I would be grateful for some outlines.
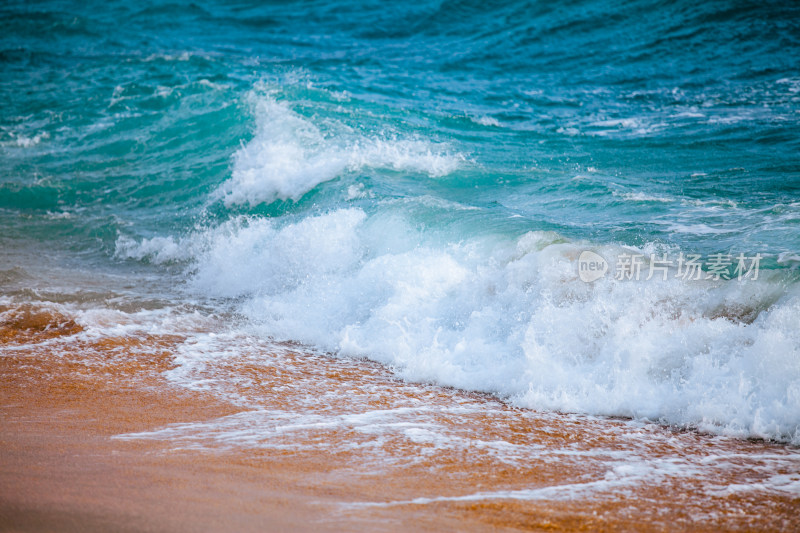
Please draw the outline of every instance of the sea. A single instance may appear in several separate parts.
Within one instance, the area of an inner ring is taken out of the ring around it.
[[[81,326],[61,347],[99,336],[171,335],[178,340],[173,366],[163,374],[174,384],[258,406],[259,398],[231,389],[244,376],[208,372],[212,362],[246,353],[249,361],[278,364],[282,345],[307,356],[305,365],[334,360],[356,368],[386,368],[401,386],[422,386],[486,394],[507,406],[535,412],[606,417],[736,439],[763,439],[791,447],[800,444],[800,8],[797,2],[608,0],[383,2],[340,0],[287,2],[122,2],[2,2],[0,18],[0,319],[44,309]],[[274,423],[250,423],[248,438],[267,442]],[[303,382],[313,400],[318,383]]]

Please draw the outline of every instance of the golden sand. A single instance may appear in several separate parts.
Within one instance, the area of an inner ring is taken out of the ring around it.
[[[514,408],[491,397],[439,387],[400,382],[382,365],[309,353],[295,346],[277,346],[271,352],[255,343],[231,356],[206,361],[195,373],[220,382],[215,393],[178,386],[164,375],[175,366],[181,335],[156,335],[81,337],[82,328],[69,317],[43,308],[21,307],[0,326],[0,426],[0,529],[4,531],[208,531],[357,530],[640,531],[691,530],[800,531],[800,499],[796,492],[776,490],[770,483],[777,477],[798,476],[798,451],[783,445],[722,438],[627,421],[536,412]],[[626,471],[628,461],[650,469],[640,480]],[[375,416],[377,425],[351,421]],[[291,415],[276,424],[275,413]]]

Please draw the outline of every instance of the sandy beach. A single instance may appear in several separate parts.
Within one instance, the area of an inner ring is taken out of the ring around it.
[[[536,412],[512,408],[491,397],[432,386],[402,383],[377,364],[306,353],[294,346],[276,347],[273,366],[255,367],[243,356],[205,369],[265,398],[269,407],[305,417],[385,416],[386,412],[403,412],[402,433],[385,430],[379,436],[351,425],[316,423],[272,437],[248,438],[246,428],[260,425],[241,418],[256,411],[207,393],[174,386],[163,377],[173,366],[178,337],[103,337],[88,341],[75,339],[81,327],[65,315],[25,306],[3,324],[0,454],[0,528],[4,531],[186,531],[469,530],[473,531],[692,530],[792,531],[799,527],[797,494],[782,490],[775,476],[796,479],[797,451],[782,445],[726,439],[627,421]],[[614,459],[632,452],[649,460],[650,471],[629,472]],[[453,441],[462,438],[462,446],[438,442],[420,428],[445,428]],[[302,382],[302,390],[280,387]],[[314,391],[315,402],[307,402],[308,391]]]

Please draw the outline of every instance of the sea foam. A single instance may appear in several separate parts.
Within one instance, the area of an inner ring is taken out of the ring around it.
[[[248,99],[257,123],[255,136],[235,154],[231,179],[222,184],[212,196],[228,205],[256,205],[277,200],[297,200],[319,184],[336,178],[344,173],[366,168],[380,168],[417,173],[431,177],[440,177],[455,171],[464,161],[464,156],[448,152],[447,148],[424,139],[411,137],[399,138],[394,135],[364,135],[341,123],[333,123],[324,131],[295,111],[286,103],[254,91]]]
[[[755,436],[800,443],[800,295],[795,287],[765,273],[757,280],[706,281],[662,280],[617,281],[612,275],[589,284],[577,277],[577,258],[588,244],[568,242],[551,232],[529,232],[520,236],[483,235],[448,241],[446,234],[434,239],[396,209],[385,208],[369,215],[360,209],[340,209],[294,222],[241,217],[193,236],[197,253],[191,288],[210,297],[234,298],[247,319],[249,332],[278,339],[298,341],[344,355],[372,358],[391,366],[403,378],[495,393],[519,405],[541,409],[640,418],[743,437]],[[588,247],[612,260],[627,250],[618,246]]]

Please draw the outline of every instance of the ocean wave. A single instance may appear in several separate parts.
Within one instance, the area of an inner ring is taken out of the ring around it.
[[[217,189],[213,198],[222,200],[226,206],[239,205],[256,205],[277,200],[297,200],[321,183],[334,179],[345,173],[367,168],[376,168],[422,174],[431,177],[445,176],[459,168],[465,159],[462,155],[449,152],[446,147],[423,139],[390,135],[364,135],[340,123],[328,124],[324,130],[308,119],[293,111],[290,106],[258,91],[254,91],[249,98],[257,123],[257,129],[254,138],[235,153],[232,177]]]
[[[800,334],[796,327],[800,296],[797,285],[788,285],[780,272],[762,272],[760,279],[687,281],[679,278],[621,281],[610,276],[589,284],[578,279],[577,262],[582,250],[591,249],[612,261],[631,250],[617,246],[590,247],[549,232],[529,232],[520,236],[477,235],[455,241],[433,239],[398,210],[380,210],[371,216],[360,209],[339,209],[290,223],[274,219],[240,217],[191,237],[195,257],[191,289],[211,298],[234,298],[252,334],[301,342],[344,355],[370,358],[389,365],[403,378],[498,394],[519,405],[539,409],[641,418],[741,437],[760,437],[800,443]]]

